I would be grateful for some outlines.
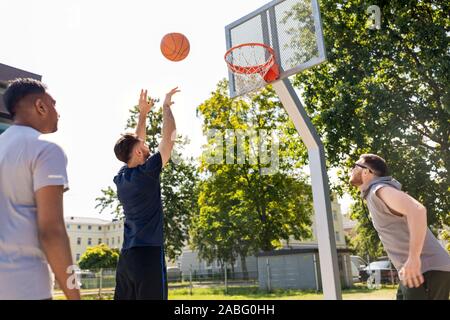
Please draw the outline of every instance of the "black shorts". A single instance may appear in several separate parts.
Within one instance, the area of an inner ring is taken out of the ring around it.
[[[147,247],[136,247],[122,251],[118,264],[116,274],[116,284],[114,300],[167,300],[168,293],[167,278],[164,252],[163,247],[157,246],[149,246]]]
[[[440,271],[436,271],[432,270],[434,271],[429,271],[423,274],[424,278],[424,283],[417,288],[409,288],[400,283],[397,293],[397,300],[449,300],[450,288],[450,272]]]

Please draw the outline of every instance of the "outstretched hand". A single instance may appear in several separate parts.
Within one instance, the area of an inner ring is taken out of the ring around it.
[[[166,95],[163,106],[165,107],[169,107],[173,105],[175,103],[172,100],[172,96],[176,93],[180,92],[180,91],[177,86],[176,88],[173,89],[168,93]]]
[[[148,99],[147,90],[143,90],[142,88],[140,95],[139,102],[139,110],[141,114],[148,114],[154,105],[154,100],[152,99]]]

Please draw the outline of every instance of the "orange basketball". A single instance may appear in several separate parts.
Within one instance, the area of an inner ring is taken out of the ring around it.
[[[183,34],[179,33],[169,33],[162,38],[161,43],[161,51],[164,56],[168,59],[172,61],[180,61],[186,58],[189,53],[190,49],[190,45],[189,41]]]

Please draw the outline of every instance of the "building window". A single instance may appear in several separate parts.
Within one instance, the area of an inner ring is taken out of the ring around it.
[[[80,254],[78,254],[80,253],[76,254],[76,261],[79,261],[80,259]]]
[[[77,238],[77,245],[81,245],[81,238]]]
[[[118,238],[118,244],[120,244],[120,235]]]
[[[92,239],[90,238],[88,238],[88,245],[92,245]]]
[[[109,247],[109,238],[106,239],[106,243]]]
[[[107,230],[109,231],[110,230],[110,226],[108,226]]]
[[[98,230],[101,231],[102,229],[101,225],[100,227],[99,225]]]
[[[335,232],[336,237],[336,241],[340,242],[341,240],[340,241],[340,236],[339,232]]]
[[[102,242],[102,239],[100,237],[98,240],[98,244],[99,246]]]
[[[77,228],[79,230],[81,230],[81,225],[78,225]]]
[[[114,245],[114,237],[110,240],[112,240],[112,245]]]
[[[70,229],[70,225],[65,226],[68,228],[66,229]]]
[[[88,225],[88,230],[91,230],[92,228],[92,226],[90,225]]]

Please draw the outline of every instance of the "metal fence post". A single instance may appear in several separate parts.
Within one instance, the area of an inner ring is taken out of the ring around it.
[[[318,275],[317,264],[316,255],[317,254],[313,253],[314,272],[315,276],[316,292],[319,292],[319,286]]]
[[[271,292],[272,291],[271,284],[271,273],[269,259],[268,257],[266,260],[267,277],[267,284],[268,292]]]
[[[189,293],[192,297],[192,288],[193,290],[192,286],[193,288],[192,281],[192,264],[189,270],[190,271],[189,280],[190,284],[189,285]]]
[[[225,261],[225,270],[224,270],[225,272],[224,276],[225,284],[225,294],[228,294],[228,288],[227,273],[227,264]]]
[[[99,287],[99,299],[103,298],[102,297],[102,290],[103,282],[102,284],[103,280],[103,268],[100,268],[100,272]]]
[[[367,264],[368,272],[366,269],[366,273],[368,273],[367,287],[370,289],[372,289],[371,281],[373,280],[371,280],[372,274],[370,264],[370,256],[371,255],[367,254]]]
[[[343,267],[344,277],[345,281],[345,285],[346,287],[350,287],[351,286],[348,275],[347,261],[347,257],[346,254],[342,254],[341,257],[342,257]]]
[[[390,272],[391,284],[394,285],[395,285],[394,278],[392,270],[393,270],[393,267],[391,263],[389,263]]]

